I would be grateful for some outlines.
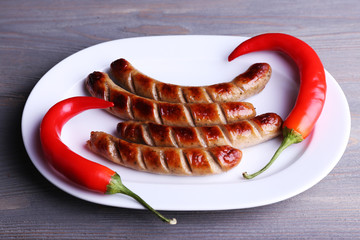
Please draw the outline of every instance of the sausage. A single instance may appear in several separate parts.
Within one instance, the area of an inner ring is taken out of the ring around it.
[[[128,142],[104,132],[92,132],[90,138],[87,142],[87,146],[94,152],[117,164],[130,168],[141,171],[160,174],[183,175],[206,175],[217,174],[228,171],[236,166],[240,163],[242,156],[242,151],[228,146],[220,146],[208,148],[184,148],[162,147],[154,147]]]
[[[168,126],[146,122],[127,121],[118,123],[117,130],[119,137],[127,141],[153,146],[164,147],[209,147],[227,145],[241,149],[259,144],[276,137],[281,133],[282,120],[280,116],[274,113],[267,113],[255,117],[249,120],[245,120],[230,124],[212,126],[198,127],[186,127]]]
[[[252,65],[243,73],[234,78],[231,82],[221,83],[202,87],[182,86],[160,82],[140,72],[136,69],[126,60],[122,58],[111,63],[110,71],[117,83],[125,89],[135,94],[148,98],[160,101],[184,103],[186,102],[191,103],[227,102],[232,101],[240,101],[250,97],[262,91],[268,82],[271,76],[271,68],[269,64],[265,63],[257,63]]]
[[[253,117],[257,114],[254,107],[251,103],[245,102],[206,103],[170,103],[153,100],[138,96],[125,90],[113,82],[106,73],[100,72],[92,72],[86,80],[86,86],[89,92],[92,96],[101,98],[110,101],[114,103],[114,107],[106,109],[111,113],[120,118],[126,120],[148,121],[160,124],[182,126],[205,126],[217,124],[226,124]]]

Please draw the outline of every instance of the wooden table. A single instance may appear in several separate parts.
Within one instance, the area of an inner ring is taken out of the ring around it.
[[[359,122],[360,96],[359,92],[360,26],[360,4],[357,0],[255,1],[199,1],[195,0],[175,1],[166,0],[158,1],[99,1],[71,0],[46,1],[2,0],[0,4],[0,136],[0,239],[213,239],[360,239],[360,199]],[[347,97],[352,113],[352,131],[347,150],[340,161],[327,177],[310,189],[290,199],[270,205],[256,208],[223,211],[165,212],[167,216],[176,217],[179,222],[176,226],[165,225],[146,211],[117,208],[98,205],[80,200],[60,190],[46,180],[32,164],[23,146],[20,123],[23,107],[31,90],[41,77],[57,63],[73,53],[95,44],[109,40],[141,36],[183,34],[199,34],[253,36],[265,32],[284,32],[295,36],[307,42],[317,51],[325,67],[337,80]]]

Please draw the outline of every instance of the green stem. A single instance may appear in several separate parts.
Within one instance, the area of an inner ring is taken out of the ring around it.
[[[280,146],[275,153],[271,159],[263,168],[256,172],[252,174],[249,174],[246,172],[243,173],[243,177],[247,179],[251,179],[257,176],[265,171],[269,168],[282,152],[284,150],[289,146],[295,143],[299,143],[299,142],[303,141],[303,138],[300,133],[299,133],[292,129],[285,127],[283,131],[284,138]]]
[[[140,197],[125,186],[122,182],[120,177],[116,172],[112,177],[107,187],[107,194],[112,194],[119,193],[127,195],[133,198],[146,208],[152,212],[163,221],[173,225],[177,223],[177,221],[175,218],[171,219],[169,219],[165,217],[154,209],[148,204]]]

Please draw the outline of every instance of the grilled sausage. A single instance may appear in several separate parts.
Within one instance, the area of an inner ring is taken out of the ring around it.
[[[148,121],[161,124],[183,126],[205,126],[209,125],[230,123],[245,119],[251,118],[256,115],[255,109],[251,103],[243,102],[209,103],[172,103],[162,102],[137,96],[123,89],[112,81],[106,73],[98,72],[94,72],[87,77],[86,86],[91,95],[97,97],[110,101],[114,103],[114,107],[108,109],[109,112],[125,120],[129,120]]]
[[[245,120],[230,124],[204,127],[184,127],[168,126],[146,122],[140,122],[132,121],[120,122],[117,126],[117,130],[119,137],[127,141],[153,146],[164,147],[209,147],[225,145],[229,145],[241,149],[262,143],[275,137],[280,134],[282,121],[281,117],[274,113],[267,113],[255,117],[249,120]]]
[[[222,146],[207,148],[183,148],[161,147],[154,147],[128,142],[103,132],[92,132],[90,139],[87,143],[88,147],[94,152],[117,164],[137,170],[160,174],[187,175],[206,175],[222,173],[231,169],[238,165],[242,157],[242,151],[228,146]]]
[[[111,63],[111,72],[117,83],[125,89],[140,96],[160,101],[170,102],[185,103],[185,102],[192,103],[226,102],[233,101],[241,101],[262,91],[268,82],[271,76],[271,68],[269,64],[265,63],[256,63],[249,67],[248,70],[234,78],[231,82],[221,83],[202,87],[180,86],[172,84],[163,83],[143,74],[136,69],[126,60],[122,58]]]

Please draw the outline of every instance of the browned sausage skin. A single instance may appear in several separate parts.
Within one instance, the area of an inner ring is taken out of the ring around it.
[[[119,137],[127,141],[153,146],[170,147],[209,147],[225,145],[229,145],[241,149],[259,144],[276,137],[281,133],[281,127],[282,121],[281,117],[274,113],[266,113],[247,120],[240,121],[236,123],[222,125],[198,127],[181,127],[161,125],[148,122],[140,122],[132,121],[120,122],[117,126],[117,130]]]
[[[242,151],[228,146],[222,146],[207,148],[183,148],[161,147],[152,147],[128,142],[103,132],[92,132],[90,139],[87,143],[88,147],[94,152],[117,164],[137,170],[160,174],[185,175],[206,175],[217,174],[228,171],[238,165],[242,157]]]
[[[143,74],[136,69],[126,60],[122,58],[111,63],[111,72],[118,84],[129,91],[140,96],[160,101],[180,103],[198,103],[221,102],[240,101],[250,97],[262,91],[268,82],[271,76],[271,68],[269,64],[265,63],[257,63],[252,65],[243,73],[234,78],[231,82],[216,84],[202,87],[180,86],[172,84],[163,83]]]
[[[210,125],[231,123],[254,117],[256,113],[254,106],[250,103],[246,102],[203,103],[170,103],[153,100],[138,96],[123,89],[112,81],[106,73],[100,72],[94,72],[87,77],[86,86],[91,95],[97,97],[113,102],[115,106],[107,110],[122,119],[127,120],[149,121],[155,123],[178,126],[206,126]]]

